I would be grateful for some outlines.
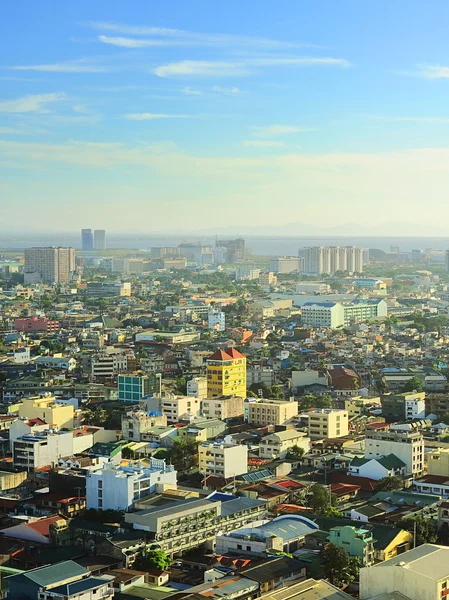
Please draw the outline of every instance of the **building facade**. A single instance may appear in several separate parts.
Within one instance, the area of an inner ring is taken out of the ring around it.
[[[407,474],[417,476],[421,475],[424,469],[424,440],[422,434],[418,432],[378,431],[367,429],[365,437],[365,458],[374,458],[393,454],[405,463]]]
[[[329,409],[318,409],[307,413],[309,420],[309,435],[312,440],[317,439],[324,439],[335,438],[345,436],[349,434],[348,415],[347,410]]]
[[[25,257],[25,264],[24,268],[25,278],[25,283],[43,282],[53,284],[67,283],[71,278],[76,269],[75,258],[75,251],[73,248],[61,247],[35,247],[25,249],[24,253]]]
[[[203,476],[214,475],[228,479],[248,472],[248,449],[246,445],[229,445],[222,443],[205,443],[198,446],[199,462],[199,471]]]
[[[248,411],[248,423],[259,426],[275,425],[287,425],[298,415],[298,401],[268,400],[266,399],[260,400],[253,399],[256,401],[247,403]]]
[[[225,350],[219,350],[212,355],[207,360],[207,397],[209,398],[235,395],[244,398],[246,397],[246,360],[245,356],[233,348]]]

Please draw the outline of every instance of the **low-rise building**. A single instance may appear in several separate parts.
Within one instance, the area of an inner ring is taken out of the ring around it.
[[[187,396],[190,396],[202,399],[207,397],[207,378],[203,377],[195,377],[187,382]]]
[[[47,430],[42,432],[38,432],[33,435],[23,435],[12,441],[12,447],[13,463],[14,467],[24,469],[29,472],[33,472],[34,469],[56,465],[60,456],[68,456],[73,454],[73,435],[72,431],[64,432],[57,432],[53,430]]]
[[[127,440],[140,441],[144,440],[142,436],[154,427],[159,426],[165,427],[167,424],[167,416],[161,412],[152,412],[139,410],[137,411],[130,411],[123,415],[122,416],[121,426],[123,439]]]
[[[151,458],[149,467],[144,467],[139,461],[131,462],[126,466],[121,465],[105,464],[101,470],[91,471],[86,475],[86,504],[88,509],[92,508],[96,510],[128,510],[138,500],[154,492],[158,483],[176,486],[177,480],[177,474],[172,465],[166,465],[165,460],[159,460]]]
[[[156,374],[147,375],[138,372],[133,374],[118,374],[118,400],[122,402],[134,403],[138,403],[142,398],[151,394],[161,394],[161,376]]]
[[[202,399],[202,415],[207,418],[211,418],[218,419],[222,421],[243,417],[244,413],[244,398],[237,396],[225,396],[223,397]]]
[[[406,473],[406,467],[405,463],[393,454],[372,458],[354,457],[351,462],[348,469],[348,474],[357,477],[362,477],[374,480],[379,480],[388,477],[398,476],[401,477],[405,477]]]
[[[247,404],[248,410],[248,423],[259,426],[275,425],[287,425],[298,415],[298,401],[269,400],[267,399],[260,400],[256,400]]]
[[[199,471],[203,476],[214,475],[228,479],[248,472],[248,449],[246,445],[230,445],[222,443],[203,443],[198,447],[199,461]]]
[[[57,403],[55,397],[48,393],[43,396],[35,396],[22,399],[18,407],[18,416],[23,419],[38,419],[50,426],[54,426],[59,429],[62,428],[73,428],[74,422],[74,409],[73,405],[65,405]]]
[[[422,434],[418,432],[384,431],[377,431],[373,429],[367,429],[365,440],[365,458],[376,458],[393,454],[405,463],[407,475],[420,476],[424,469],[424,440]]]
[[[351,556],[359,558],[363,566],[369,566],[374,564],[374,541],[372,533],[367,529],[350,526],[344,526],[340,527],[334,527],[330,529],[328,541],[342,548]]]
[[[348,414],[346,410],[330,409],[315,409],[315,410],[307,413],[309,422],[308,426],[310,440],[342,437],[348,435],[349,430],[348,421]]]
[[[268,435],[262,438],[260,442],[259,457],[266,459],[285,458],[291,448],[296,447],[295,446],[302,449],[306,454],[310,448],[310,439],[304,432],[300,432],[294,429],[287,429],[287,430]]]

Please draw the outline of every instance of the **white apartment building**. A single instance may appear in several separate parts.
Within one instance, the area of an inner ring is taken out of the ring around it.
[[[73,454],[73,432],[57,432],[48,430],[37,432],[33,435],[24,435],[13,440],[11,444],[12,448],[13,460],[14,467],[25,469],[30,472],[37,468],[54,465],[58,463],[59,458]]]
[[[145,399],[145,405],[148,411],[162,411],[166,415],[168,424],[176,423],[181,420],[189,422],[201,416],[202,404],[202,399],[190,396],[179,396],[172,394],[167,394],[160,397],[153,397]]]
[[[227,479],[247,472],[248,468],[247,464],[248,460],[248,449],[246,445],[230,445],[215,443],[203,443],[198,447],[199,459],[199,470],[202,475],[215,475]]]
[[[449,586],[449,548],[445,546],[429,544],[424,544],[415,548],[372,566],[360,569],[360,600],[366,600],[374,598],[407,598],[411,600],[438,600],[446,597]]]
[[[296,389],[312,385],[322,385],[326,386],[330,385],[331,380],[329,375],[327,371],[320,371],[308,369],[303,370],[292,371],[291,385],[293,390],[298,390]]]
[[[411,394],[407,394],[405,397],[405,416],[406,420],[422,419],[425,418],[426,407],[425,406],[425,393],[423,392],[416,395],[416,397],[410,398]]]
[[[195,377],[187,382],[187,396],[195,397],[200,399],[207,398],[207,378],[203,377]],[[207,354],[210,355],[209,351]]]
[[[331,409],[318,409],[307,413],[309,420],[309,435],[312,440],[319,439],[330,439],[345,436],[349,434],[348,415],[347,410]]]
[[[264,384],[271,387],[275,382],[275,373],[273,368],[256,366],[247,368],[247,387],[250,387],[251,385],[256,383],[259,384],[263,383]]]
[[[302,272],[304,269],[304,259],[301,257],[297,257],[286,256],[282,257],[277,257],[270,262],[270,271],[276,274],[287,274],[295,271]]]
[[[155,492],[157,484],[170,484],[175,487],[177,483],[177,474],[172,465],[166,465],[164,460],[150,458],[150,467],[143,467],[139,461],[131,462],[128,466],[105,464],[101,470],[90,472],[86,475],[86,507],[98,510],[128,510],[138,500]]]
[[[242,417],[244,414],[244,398],[237,396],[225,396],[221,397],[203,399],[202,404],[202,416],[208,419],[217,419],[224,421],[234,418]]]
[[[334,274],[336,271],[363,272],[363,249],[354,247],[342,247],[314,246],[305,249],[305,272],[313,274]]]
[[[382,431],[373,431],[367,430],[365,438],[365,458],[376,458],[393,454],[403,461],[406,465],[407,474],[415,476],[422,474],[424,467],[424,440],[422,434],[418,432]]]
[[[258,280],[260,273],[260,269],[255,268],[251,267],[245,267],[243,266],[236,269],[236,281],[247,280]]]
[[[303,449],[306,454],[310,449],[310,439],[304,432],[300,432],[294,429],[290,429],[265,436],[261,439],[260,444],[259,457],[266,459],[285,458],[291,448],[297,446]]]
[[[303,324],[315,328],[337,328],[344,325],[344,308],[342,304],[334,302],[306,302],[301,309],[301,319]]]
[[[271,400],[265,399],[259,401],[255,399],[255,401],[247,403],[248,417],[248,423],[260,426],[273,425],[287,425],[298,415],[298,401]]]
[[[277,284],[277,278],[276,274],[271,271],[267,272],[261,272],[259,275],[259,284],[263,289],[268,288]]]
[[[121,426],[123,439],[135,441],[142,441],[142,436],[154,427],[167,425],[167,416],[161,412],[151,412],[140,410],[138,411],[130,411],[122,416]]]

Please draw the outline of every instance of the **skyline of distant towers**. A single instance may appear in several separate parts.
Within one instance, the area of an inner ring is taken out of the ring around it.
[[[106,249],[106,230],[96,230],[92,231],[89,227],[89,229],[81,229],[81,246],[83,251],[102,250]]]

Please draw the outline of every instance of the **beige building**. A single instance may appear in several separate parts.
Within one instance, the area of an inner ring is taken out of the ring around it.
[[[424,469],[424,440],[422,434],[418,432],[384,431],[367,430],[365,440],[365,458],[371,459],[393,454],[406,464],[407,474],[415,476],[421,475]]]
[[[41,281],[52,284],[65,283],[69,281],[73,272],[75,271],[75,251],[73,248],[53,247],[34,247],[25,249],[25,264],[24,268],[25,276],[25,281],[32,283]]]
[[[244,415],[244,398],[237,396],[225,396],[220,398],[214,398],[204,399],[202,403],[202,413],[204,417],[218,419],[224,421],[234,418],[240,417]]]
[[[265,436],[260,442],[259,457],[266,459],[283,458],[287,455],[290,448],[297,446],[303,449],[306,454],[310,448],[310,439],[304,432],[300,432],[294,429],[290,429]]]
[[[269,271],[271,272],[261,272],[259,275],[259,285],[264,288],[268,288],[277,284],[277,277],[274,272]]]
[[[348,419],[348,413],[346,410],[330,409],[317,409],[308,413],[309,421],[309,435],[312,440],[317,439],[324,439],[335,438],[345,436],[349,434]]]
[[[201,412],[201,399],[188,396],[167,395],[161,398],[161,407],[162,411],[166,416],[168,424],[172,423],[176,423],[181,420],[185,420],[189,421],[200,416]]]
[[[142,435],[146,433],[155,426],[167,426],[167,418],[165,414],[158,414],[140,410],[138,411],[130,411],[125,415],[122,416],[122,435],[124,440],[142,441]]]
[[[199,471],[203,476],[214,475],[222,477],[226,479],[242,474],[247,473],[248,469],[247,463],[248,461],[248,449],[246,445],[229,445],[221,443],[205,443],[198,446],[199,462]]]
[[[426,454],[427,466],[427,471],[428,475],[441,476],[445,477],[449,477],[449,449],[445,448],[440,448]]]
[[[298,402],[294,401],[272,400],[264,399],[262,400],[248,403],[248,423],[251,424],[260,426],[273,425],[285,425],[292,421],[298,413]]]
[[[0,471],[0,491],[6,491],[14,489],[18,487],[26,481],[28,474],[26,471],[16,472],[18,473],[4,471]]]
[[[388,560],[360,570],[360,599],[365,600],[378,597],[387,598],[386,594],[391,594],[390,598],[406,597],[411,600],[438,600],[445,597],[449,588],[449,547],[430,544],[424,544],[418,547],[398,555]]]
[[[40,419],[50,426],[54,426],[58,429],[65,428],[73,428],[74,422],[74,405],[56,404],[54,396],[36,396],[38,397],[23,398],[18,408],[18,416],[27,420],[34,419]]]

